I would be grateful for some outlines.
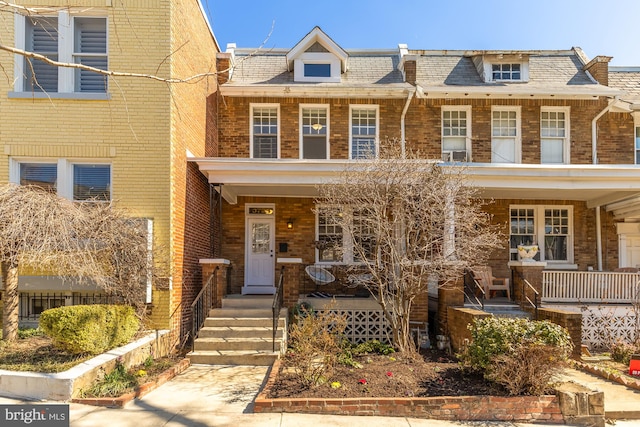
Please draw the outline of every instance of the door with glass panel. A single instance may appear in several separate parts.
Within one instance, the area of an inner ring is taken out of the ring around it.
[[[242,291],[243,294],[271,294],[274,290],[275,260],[274,251],[274,236],[275,222],[273,217],[265,215],[262,217],[248,217],[246,222],[247,228],[247,242],[246,249],[247,255],[246,259],[245,280],[244,287]]]

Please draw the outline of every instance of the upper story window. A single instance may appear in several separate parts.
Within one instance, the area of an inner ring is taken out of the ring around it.
[[[11,160],[11,181],[23,185],[36,185],[53,192],[57,192],[61,196],[69,198],[75,201],[111,201],[111,165],[106,163],[78,163],[65,159],[60,159],[52,161],[29,161]]]
[[[497,64],[492,64],[492,80],[496,81],[503,80],[514,81],[518,81],[522,80],[521,64],[517,63],[501,63]]]
[[[442,106],[442,160],[449,162],[464,162],[470,160],[470,152],[471,146],[470,142],[471,128],[471,106]]]
[[[492,130],[491,153],[491,159],[492,163],[521,163],[521,140],[520,117],[520,107],[500,107],[494,106],[492,109]]]
[[[350,138],[349,157],[352,159],[363,159],[372,158],[377,155],[378,127],[378,106],[362,106],[352,105],[350,109],[351,110],[350,119]]]
[[[341,64],[340,59],[333,54],[328,52],[305,52],[297,57],[294,61],[294,81],[299,82],[326,82],[339,83],[341,80]]]
[[[303,105],[301,108],[301,158],[306,159],[327,159],[329,154],[328,137],[328,106],[309,106]]]
[[[35,52],[55,61],[80,64],[104,70],[108,68],[107,17],[87,17],[73,16],[67,11],[62,11],[54,16],[35,17],[16,15],[15,24],[16,48]],[[13,91],[9,96],[18,97],[24,92],[35,94],[44,92],[48,96],[63,97],[55,94],[75,94],[67,97],[103,98],[107,90],[107,77],[101,74],[85,70],[54,66],[38,60],[16,55],[16,75]],[[82,97],[78,94],[90,94]]]
[[[570,150],[569,145],[569,107],[564,107],[556,108],[542,107],[541,112],[541,163],[548,164],[556,163],[558,164],[569,163],[569,154]]]
[[[252,120],[250,132],[251,138],[250,156],[253,158],[279,158],[279,146],[278,142],[279,138],[279,105],[252,104],[250,108]]]

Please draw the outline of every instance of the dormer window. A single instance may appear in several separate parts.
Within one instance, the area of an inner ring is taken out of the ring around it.
[[[492,80],[497,81],[503,80],[512,81],[521,81],[521,64],[517,63],[504,63],[502,64],[492,64]]]
[[[336,56],[330,53],[320,52],[305,52],[294,60],[294,81],[299,82],[332,82],[336,83],[340,82],[341,74],[340,61]]]

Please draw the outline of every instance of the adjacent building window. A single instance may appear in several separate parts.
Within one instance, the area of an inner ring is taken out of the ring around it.
[[[10,164],[10,181],[24,185],[36,185],[53,192],[57,192],[61,196],[78,201],[111,201],[111,165],[106,163],[76,163],[67,159],[59,159],[50,161],[26,161],[12,160]]]
[[[470,160],[471,111],[471,107],[457,107],[442,107],[442,160],[449,162],[464,162]]]
[[[640,164],[640,126],[636,126],[635,129],[635,162],[636,164]]]
[[[365,159],[377,156],[378,126],[378,106],[351,106],[350,123],[350,146],[349,150],[351,159]]]
[[[569,163],[569,145],[568,128],[569,112],[568,108],[549,108],[543,107],[541,111],[541,163],[547,164],[558,163],[556,164]]]
[[[51,192],[57,192],[57,163],[19,163],[19,181],[20,185],[33,185],[38,186]]]
[[[572,217],[573,210],[571,206],[510,206],[510,248],[511,260],[518,260],[517,245],[537,244],[540,250],[534,259],[551,263],[573,263],[573,242]]]
[[[493,163],[521,163],[521,141],[520,118],[520,107],[493,107],[492,109],[492,133],[491,158]]]
[[[278,106],[251,105],[252,114],[251,137],[251,158],[279,158],[278,147],[278,142],[279,136],[278,131],[279,127],[278,112]]]
[[[107,19],[103,17],[75,17],[65,10],[54,16],[35,17],[16,15],[15,24],[15,39],[17,48],[35,52],[55,61],[80,64],[104,70],[108,69]],[[107,89],[107,78],[102,74],[84,70],[50,65],[42,61],[24,57],[16,64],[15,92],[80,93],[105,93]]]
[[[301,111],[301,158],[306,159],[327,159],[329,151],[328,142],[328,107],[324,106],[302,106]]]
[[[101,165],[91,164],[73,164],[73,201],[109,201],[111,197],[110,189],[111,185],[111,169],[110,165],[100,164]]]
[[[514,81],[518,81],[522,80],[521,63],[500,63],[498,64],[492,64],[492,80],[497,81],[501,80]]]

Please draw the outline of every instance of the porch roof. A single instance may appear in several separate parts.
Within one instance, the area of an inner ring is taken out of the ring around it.
[[[481,188],[481,195],[487,198],[537,200],[574,200],[587,202],[588,207],[607,206],[617,209],[627,208],[623,216],[640,215],[640,165],[551,165],[472,163],[461,165],[442,163],[446,168],[464,168],[469,175],[471,184]],[[228,203],[235,204],[239,196],[295,197],[317,197],[317,186],[334,180],[348,167],[353,167],[358,164],[346,159],[318,160],[288,159],[209,158],[193,158],[189,160],[196,163],[211,184],[221,184],[222,195]],[[630,204],[636,208],[630,210]]]

